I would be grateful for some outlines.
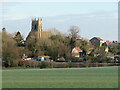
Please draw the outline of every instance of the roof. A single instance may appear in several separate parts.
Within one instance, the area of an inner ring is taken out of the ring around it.
[[[82,51],[79,47],[75,47],[75,49],[81,52]]]
[[[108,44],[112,44],[112,42],[105,42]]]
[[[102,41],[104,40],[99,37],[94,37],[91,39],[90,40],[94,39],[98,39],[98,40]]]

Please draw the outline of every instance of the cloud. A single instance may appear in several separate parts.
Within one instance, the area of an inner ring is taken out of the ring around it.
[[[111,16],[117,19],[118,19],[118,13],[116,12],[114,13],[112,13]]]
[[[5,2],[0,2],[0,9],[4,9],[3,8],[5,4]]]
[[[118,25],[116,16],[117,12],[109,12],[105,13],[104,11],[102,12],[95,12],[83,14],[74,14],[53,16],[45,17],[42,18],[43,26],[43,30],[52,28],[56,28],[62,32],[63,33],[68,33],[68,30],[71,25],[75,25],[80,27],[81,30],[80,35],[83,37],[90,38],[94,36],[98,36],[104,39],[105,40],[116,40],[118,39],[117,34],[118,29]],[[4,27],[6,27],[6,28],[10,33],[18,31],[18,30],[22,32],[20,33],[23,33],[25,37],[27,36],[31,29],[31,17],[28,17],[28,18],[12,20],[5,20],[4,23]]]
[[[71,25],[75,25],[80,27],[81,29],[81,36],[85,37],[90,38],[94,36],[98,36],[104,39],[105,40],[117,40],[118,38],[117,34],[118,28],[118,24],[115,12],[107,12],[106,14],[103,12],[93,12],[95,13],[84,14],[68,15],[63,15],[54,17],[54,20],[53,17],[45,18],[44,19],[43,24],[44,26],[42,27],[47,28],[53,28],[55,27],[61,31],[61,32],[66,33],[67,33],[68,30]],[[63,20],[62,22],[58,22],[57,20]],[[53,23],[52,21],[53,19]]]
[[[56,0],[58,1],[54,0],[43,0],[45,1],[41,0],[4,0],[4,2],[118,2],[120,0]]]

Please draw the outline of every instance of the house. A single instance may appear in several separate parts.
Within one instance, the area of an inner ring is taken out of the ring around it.
[[[107,46],[108,45],[112,45],[113,43],[114,42],[106,41]]]
[[[92,37],[94,38],[90,39],[91,44],[96,47],[101,47],[104,42],[103,39],[102,39],[98,37]]]
[[[109,48],[107,46],[105,49],[106,54],[107,53],[109,52]]]
[[[80,58],[78,57],[80,57],[80,53],[84,51],[82,50],[78,47],[74,47],[76,48],[73,48],[72,52],[72,56]]]

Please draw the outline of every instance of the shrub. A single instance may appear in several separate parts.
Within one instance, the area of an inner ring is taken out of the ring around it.
[[[47,68],[48,67],[48,63],[44,62],[41,62],[39,67],[42,69],[43,68]]]
[[[72,67],[72,62],[68,62],[68,63],[67,67],[70,68]]]

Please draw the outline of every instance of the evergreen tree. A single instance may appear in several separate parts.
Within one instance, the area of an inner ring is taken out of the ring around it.
[[[15,36],[14,39],[16,40],[17,44],[17,46],[22,47],[20,46],[24,46],[24,41],[22,36],[20,32],[18,31]]]

